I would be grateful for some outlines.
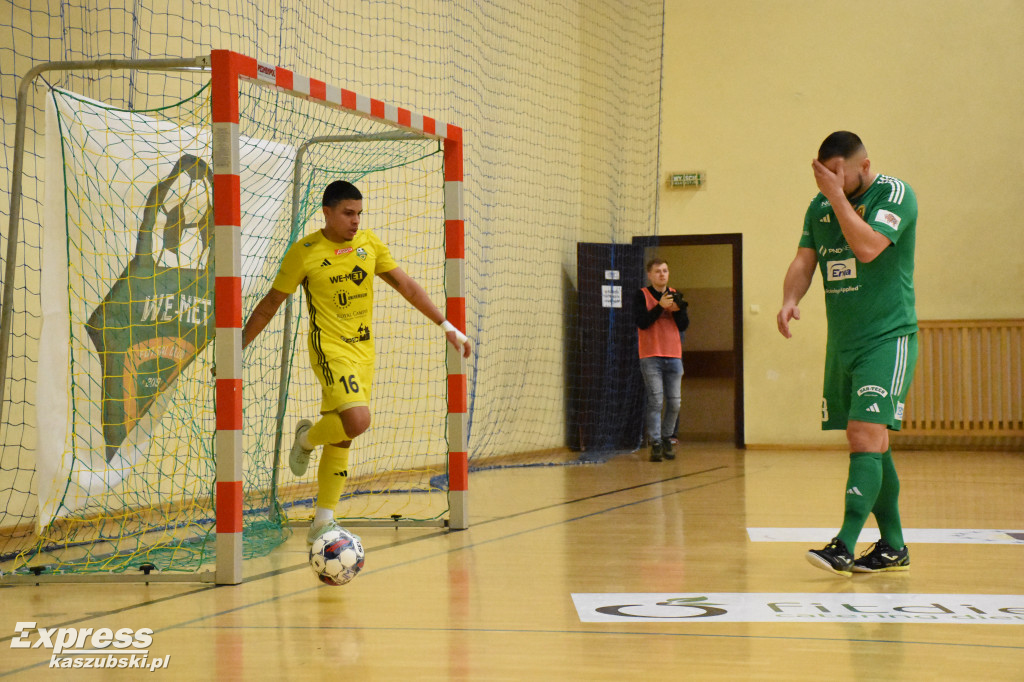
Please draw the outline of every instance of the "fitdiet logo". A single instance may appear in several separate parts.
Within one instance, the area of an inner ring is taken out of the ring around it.
[[[38,649],[52,651],[48,668],[88,668],[156,670],[168,667],[170,656],[150,657],[149,647],[152,643],[153,630],[149,628],[132,629],[126,628],[115,630],[108,628],[38,628],[36,622],[16,622],[15,635],[11,642],[11,649]]]
[[[710,603],[705,595],[698,597],[678,597],[656,602],[652,607],[641,604],[621,604],[595,607],[595,611],[607,616],[629,618],[658,619],[670,619],[674,620],[683,619],[716,617],[728,614],[725,609],[719,608],[721,604]],[[663,609],[655,607],[669,607]]]
[[[1024,595],[908,594],[740,593],[716,593],[689,595],[654,593],[614,593],[606,594],[580,593],[571,595],[581,622],[833,622],[866,621],[880,623],[904,622],[960,624],[1009,624],[1024,625]]]

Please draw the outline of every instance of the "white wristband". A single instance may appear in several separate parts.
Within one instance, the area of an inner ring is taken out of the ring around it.
[[[445,333],[452,332],[456,334],[457,341],[461,344],[467,342],[467,337],[450,322],[446,319],[439,324]]]

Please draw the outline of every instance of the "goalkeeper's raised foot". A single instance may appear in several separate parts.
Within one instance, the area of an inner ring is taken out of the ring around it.
[[[298,421],[296,427],[295,438],[292,445],[289,458],[289,463],[292,473],[298,476],[304,475],[307,469],[312,449],[307,449],[302,446],[300,442],[300,437],[309,431],[312,426],[312,421],[305,419]]]
[[[328,519],[321,522],[312,522],[308,531],[306,539],[307,545],[312,545],[318,536],[335,529],[340,529],[340,527],[334,519]]]

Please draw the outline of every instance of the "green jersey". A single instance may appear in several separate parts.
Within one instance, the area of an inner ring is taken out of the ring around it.
[[[803,232],[798,246],[816,250],[824,285],[829,345],[841,350],[860,347],[868,343],[913,333],[917,330],[913,277],[917,206],[916,198],[910,186],[893,177],[878,175],[866,191],[850,202],[872,229],[888,238],[891,244],[869,263],[858,261],[847,243],[830,202],[819,192],[806,211]]]

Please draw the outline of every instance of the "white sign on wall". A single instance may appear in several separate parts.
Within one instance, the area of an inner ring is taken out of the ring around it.
[[[622,308],[622,286],[606,285],[601,286],[602,292],[602,307],[609,308]]]

